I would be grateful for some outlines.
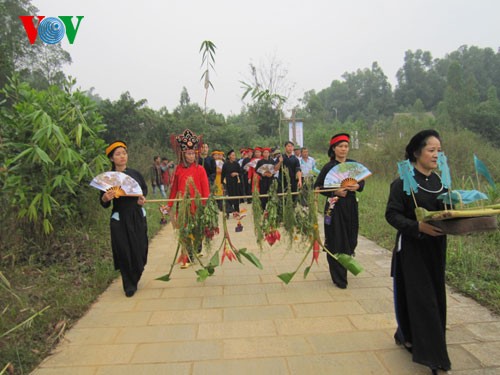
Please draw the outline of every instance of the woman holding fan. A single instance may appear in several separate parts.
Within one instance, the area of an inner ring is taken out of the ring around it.
[[[438,166],[438,153],[441,149],[439,133],[434,130],[425,130],[415,134],[406,147],[406,157],[413,166],[413,176],[419,193],[405,192],[403,180],[398,178],[391,185],[385,216],[387,221],[397,229],[396,243],[392,261],[392,275],[394,279],[394,298],[396,318],[398,327],[394,336],[396,343],[403,346],[412,353],[413,361],[430,367],[434,375],[440,370],[449,370],[451,365],[447,350],[445,333],[446,329],[446,296],[445,281],[446,237],[440,229],[425,222],[418,221],[415,214],[416,205],[431,211],[443,210],[443,203],[436,197],[447,191],[438,175],[434,171]]]
[[[138,171],[127,168],[128,157],[127,146],[124,141],[115,141],[106,148],[106,155],[111,162],[113,171],[125,173],[137,181],[143,192],[143,196],[115,196],[115,191],[111,189],[105,192],[101,192],[100,199],[101,204],[104,208],[108,208],[113,200],[113,205],[110,223],[111,240],[114,264],[115,269],[120,270],[124,290],[127,297],[132,297],[137,290],[137,286],[147,261],[148,245],[146,216],[143,207],[147,193],[147,186],[143,177]]]
[[[358,203],[356,197],[356,191],[361,192],[364,187],[364,180],[353,184],[330,193],[321,193],[329,198],[326,200],[324,216],[325,247],[332,253],[343,253],[353,256],[357,244],[359,224]],[[314,187],[319,190],[324,187],[325,178],[330,170],[338,164],[346,162],[355,162],[348,158],[350,135],[345,133],[335,134],[331,139],[328,154],[330,161],[322,169],[315,182]],[[330,274],[333,282],[337,287],[343,289],[347,288],[348,283],[347,276],[347,270],[336,260],[327,253]]]

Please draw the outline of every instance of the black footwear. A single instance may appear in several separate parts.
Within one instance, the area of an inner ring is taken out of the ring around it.
[[[412,347],[411,343],[407,342],[403,343],[399,340],[397,336],[395,334],[394,338],[395,340],[395,344],[399,346],[403,346],[409,353],[412,353]]]
[[[131,297],[135,294],[136,290],[132,289],[125,291],[126,298],[127,297]]]
[[[347,285],[341,284],[334,282],[333,282],[335,286],[336,286],[341,289],[346,289],[347,287]]]

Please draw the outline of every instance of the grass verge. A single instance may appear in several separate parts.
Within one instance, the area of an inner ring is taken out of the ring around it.
[[[89,209],[92,214],[91,219],[82,219],[87,225],[69,224],[44,244],[37,244],[36,241],[17,242],[18,249],[5,250],[0,258],[0,299],[1,303],[0,318],[0,375],[4,369],[6,374],[28,374],[46,357],[62,336],[89,308],[95,300],[120,273],[114,270],[110,243],[109,224],[110,210],[103,210],[98,205]],[[149,239],[160,230],[160,215],[157,204],[151,204],[147,209]]]

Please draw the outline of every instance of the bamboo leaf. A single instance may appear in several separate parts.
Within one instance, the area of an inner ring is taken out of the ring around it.
[[[293,273],[283,273],[277,276],[285,283],[286,284],[287,284],[291,281],[294,276],[296,272],[291,272]]]
[[[260,261],[253,253],[249,252],[248,253],[246,248],[244,248],[238,250],[238,253],[245,257],[248,261],[258,268],[261,269],[263,269],[263,267]]]
[[[310,273],[311,266],[309,266],[305,268],[304,273],[304,279],[306,279],[308,275],[309,271]]]
[[[162,276],[155,279],[156,280],[167,282],[171,280],[170,277],[170,273],[169,273],[167,274],[166,274]]]
[[[196,273],[198,276],[197,280],[198,282],[202,282],[205,280],[210,276],[209,271],[205,268],[203,268],[198,270],[197,269]]]

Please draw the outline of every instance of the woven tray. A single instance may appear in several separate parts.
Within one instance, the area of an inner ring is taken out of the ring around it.
[[[444,234],[455,235],[465,235],[471,233],[489,231],[497,230],[498,229],[496,216],[483,216],[485,217],[462,218],[444,220],[434,221],[429,221],[429,224],[438,227],[443,230]]]

